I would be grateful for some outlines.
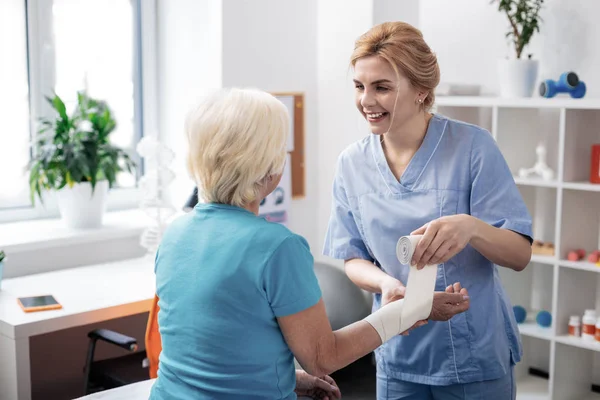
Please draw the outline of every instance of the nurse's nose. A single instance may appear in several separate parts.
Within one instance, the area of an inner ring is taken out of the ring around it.
[[[376,101],[374,96],[370,90],[364,90],[361,97],[360,101],[362,106],[366,108],[376,105]]]

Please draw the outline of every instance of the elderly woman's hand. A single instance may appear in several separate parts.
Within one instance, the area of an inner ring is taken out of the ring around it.
[[[298,396],[305,396],[320,400],[332,400],[341,398],[341,393],[335,381],[330,376],[326,375],[321,378],[313,376],[302,370],[298,369],[296,372],[296,387],[295,391]]]
[[[435,292],[434,295],[432,310],[429,319],[437,321],[447,321],[455,315],[465,311],[469,308],[470,302],[467,289],[461,287],[460,283],[456,283],[447,287],[445,292]],[[457,299],[456,294],[460,294],[464,297]]]

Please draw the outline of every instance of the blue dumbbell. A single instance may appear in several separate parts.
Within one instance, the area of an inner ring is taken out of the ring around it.
[[[568,93],[573,98],[582,98],[586,92],[586,87],[584,82],[579,80],[578,76],[573,72],[566,72],[560,75],[559,81],[555,81],[548,79],[544,81],[540,84],[539,91],[540,96],[547,98],[553,97],[558,93]]]

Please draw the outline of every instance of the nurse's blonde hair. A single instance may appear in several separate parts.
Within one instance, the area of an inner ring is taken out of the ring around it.
[[[284,168],[289,127],[289,118],[287,109],[284,104],[268,93],[257,90],[232,88],[220,90],[207,97],[188,113],[185,129],[188,142],[187,164],[189,172],[198,186],[198,194],[206,202],[228,204],[241,207],[258,199],[261,187],[271,175],[281,174]]]
[[[375,26],[358,38],[351,58],[351,64],[353,68],[357,61],[362,58],[372,56],[378,56],[387,61],[398,75],[403,75],[409,80],[414,88],[427,94],[422,104],[424,110],[429,111],[434,103],[435,99],[434,91],[440,80],[440,71],[436,56],[424,40],[421,31],[409,24],[402,22],[386,22]]]

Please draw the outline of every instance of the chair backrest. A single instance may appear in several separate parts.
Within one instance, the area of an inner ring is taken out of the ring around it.
[[[155,295],[150,311],[147,326],[145,338],[146,351],[149,364],[149,374],[151,379],[157,378],[157,374],[159,361],[159,356],[162,349],[162,344],[158,324],[158,313],[159,309],[158,302],[158,296]]]

